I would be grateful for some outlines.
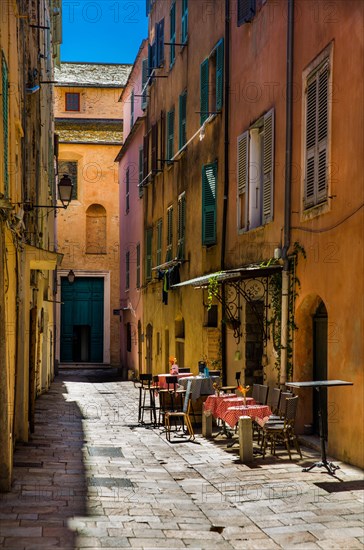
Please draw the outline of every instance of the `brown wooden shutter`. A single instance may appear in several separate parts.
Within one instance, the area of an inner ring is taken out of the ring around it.
[[[238,229],[247,229],[248,209],[248,199],[249,177],[249,132],[247,131],[237,138],[237,183],[238,205]],[[245,219],[244,223],[240,222]]]
[[[273,184],[274,172],[274,111],[273,109],[264,115],[264,134],[263,157],[263,207],[262,220],[263,224],[270,222],[273,218],[273,198],[274,188]]]

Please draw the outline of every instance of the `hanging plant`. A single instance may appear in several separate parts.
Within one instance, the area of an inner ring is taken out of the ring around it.
[[[216,275],[210,277],[208,281],[208,287],[207,306],[207,310],[210,310],[212,306],[213,302],[213,298],[217,296],[218,294],[218,274],[219,276],[218,272]]]

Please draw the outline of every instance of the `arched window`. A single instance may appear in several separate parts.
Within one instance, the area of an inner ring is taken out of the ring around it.
[[[86,254],[106,254],[106,209],[101,205],[97,204],[93,204],[86,210]]]

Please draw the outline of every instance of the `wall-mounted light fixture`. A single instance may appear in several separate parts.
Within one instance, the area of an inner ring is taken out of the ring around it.
[[[74,274],[73,270],[70,270],[67,276],[67,279],[70,284],[73,284],[75,280],[75,272]]]
[[[61,208],[66,209],[71,201],[73,188],[73,184],[70,178],[67,174],[64,174],[58,184],[58,197],[62,204],[62,206],[52,205],[45,205],[33,204],[32,202],[18,203],[18,204],[23,206],[24,211],[30,211],[36,208],[41,208],[56,209]]]

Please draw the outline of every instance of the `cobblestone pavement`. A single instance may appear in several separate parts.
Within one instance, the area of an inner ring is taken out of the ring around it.
[[[196,442],[169,444],[160,429],[149,429],[137,426],[137,391],[131,382],[120,382],[108,371],[63,371],[56,379],[49,392],[38,398],[36,412],[36,429],[29,443],[16,447],[13,492],[0,496],[0,548],[12,548],[17,550],[123,548],[267,549],[286,548],[325,549],[355,549],[364,547],[363,528],[364,513],[362,471],[342,463],[336,479],[316,469],[308,473],[302,472],[302,465],[311,463],[317,456],[313,451],[303,448],[304,461],[290,461],[284,453],[277,457],[258,458],[251,467],[239,463],[236,450],[226,451],[226,439],[207,440],[198,435]]]

